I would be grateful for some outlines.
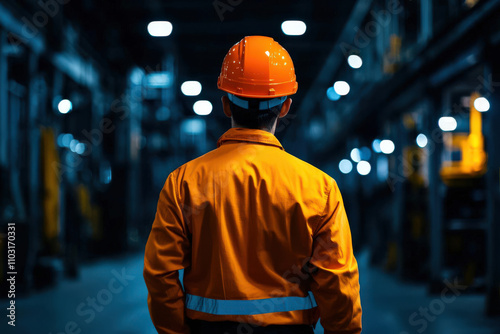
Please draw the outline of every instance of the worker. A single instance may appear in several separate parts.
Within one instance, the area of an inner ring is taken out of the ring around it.
[[[222,97],[223,112],[231,119],[232,127],[219,138],[216,149],[175,169],[168,177],[160,194],[155,218],[145,251],[144,278],[149,292],[148,303],[151,319],[158,333],[215,333],[219,334],[242,333],[312,333],[319,317],[325,333],[361,333],[361,310],[357,263],[353,253],[350,228],[340,191],[334,179],[311,165],[287,153],[274,135],[278,119],[286,116],[298,87],[293,62],[287,51],[271,37],[250,36],[231,47],[224,60],[217,87],[228,94]],[[182,286],[178,275],[184,269]]]

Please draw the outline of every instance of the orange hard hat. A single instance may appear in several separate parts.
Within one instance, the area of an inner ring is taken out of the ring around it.
[[[230,49],[224,59],[220,75],[218,79],[218,88],[231,94],[243,97],[268,99],[291,95],[296,93],[298,86],[293,63],[291,58],[287,51],[278,43],[269,37],[259,36],[249,36],[244,38]]]

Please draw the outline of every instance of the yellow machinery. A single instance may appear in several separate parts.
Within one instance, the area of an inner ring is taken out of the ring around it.
[[[60,175],[57,167],[59,164],[59,156],[57,151],[54,131],[49,128],[41,128],[41,156],[43,196],[42,198],[43,208],[43,232],[44,240],[48,249],[51,254],[57,254],[60,249],[59,237],[60,231],[60,219],[59,215],[60,211],[59,194],[59,179]]]
[[[88,186],[81,184],[77,186],[76,190],[79,204],[80,212],[85,219],[90,225],[92,236],[91,234],[93,240],[97,241],[102,239],[103,235],[102,223],[101,218],[101,211],[99,206],[92,204],[90,192]]]
[[[383,69],[384,73],[389,74],[393,74],[397,71],[400,61],[401,45],[402,41],[400,36],[392,34],[390,38],[390,43],[389,48],[384,55],[383,62]]]
[[[486,173],[486,166],[487,156],[484,150],[484,138],[482,132],[482,118],[481,114],[474,106],[474,101],[480,96],[477,92],[471,93],[470,104],[470,133],[445,133],[443,137],[445,149],[451,152],[459,150],[461,154],[461,160],[457,161],[443,161],[442,167],[440,173],[443,182],[448,186],[466,183],[480,177]]]

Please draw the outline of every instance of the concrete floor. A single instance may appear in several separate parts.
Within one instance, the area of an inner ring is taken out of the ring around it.
[[[102,333],[143,334],[156,333],[151,323],[146,303],[146,289],[142,276],[142,254],[119,259],[105,260],[82,267],[80,278],[74,281],[66,280],[59,283],[56,287],[16,300],[17,316],[15,329],[6,325],[6,320],[2,321],[0,333],[35,333],[52,334],[87,333],[98,334]],[[489,334],[500,333],[500,318],[490,319],[484,316],[484,296],[462,293],[455,295],[449,290],[443,297],[427,295],[425,286],[404,284],[391,275],[385,273],[379,269],[368,267],[368,254],[362,254],[358,257],[362,290],[363,324],[365,334],[411,334],[416,333],[449,334]],[[324,333],[319,324],[316,329],[316,333]],[[95,302],[94,308],[88,306]]]

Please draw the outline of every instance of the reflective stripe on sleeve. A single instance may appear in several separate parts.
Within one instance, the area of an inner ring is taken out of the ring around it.
[[[317,306],[317,304],[312,293],[310,290],[307,297],[280,297],[251,300],[227,300],[213,299],[187,294],[186,295],[186,308],[192,310],[215,315],[251,315],[278,312],[282,312],[304,310],[311,309]]]

